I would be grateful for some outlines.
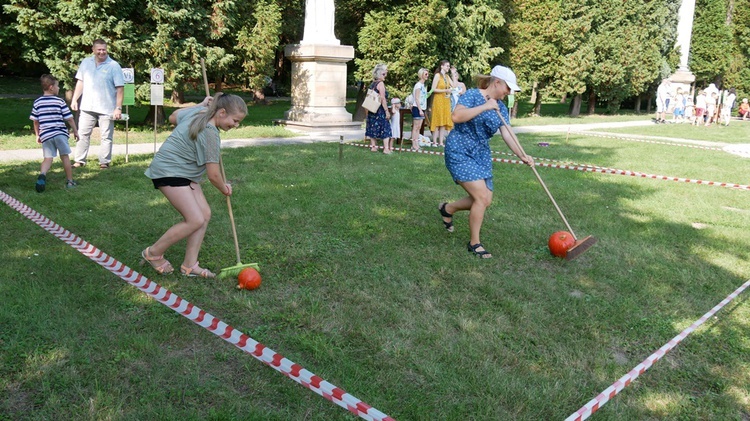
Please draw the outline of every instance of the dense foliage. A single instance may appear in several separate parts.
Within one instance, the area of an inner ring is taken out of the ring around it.
[[[416,80],[416,71],[423,66],[433,71],[441,58],[454,63],[468,85],[475,74],[486,72],[495,62],[509,65],[517,72],[524,94],[537,102],[536,113],[540,113],[542,97],[567,97],[587,100],[607,105],[613,111],[630,98],[650,98],[659,81],[676,70],[680,53],[674,48],[680,0],[651,1],[589,0],[478,0],[467,2],[452,0],[427,0],[416,2],[401,0],[337,0],[336,33],[342,43],[356,47],[356,58],[350,65],[351,82],[370,80],[373,66],[381,61],[389,66],[388,86],[391,91],[402,96]],[[200,86],[200,58],[205,58],[211,80],[220,87],[222,83],[242,84],[262,98],[263,89],[271,78],[281,87],[289,85],[289,62],[283,59],[283,46],[300,40],[304,22],[304,2],[288,0],[194,0],[190,1],[162,0],[112,2],[75,0],[53,1],[0,0],[4,10],[0,17],[0,73],[52,72],[69,88],[79,61],[90,53],[91,40],[100,37],[109,41],[111,55],[126,67],[135,67],[141,95],[146,95],[148,68],[163,67],[175,101],[179,102],[183,91]],[[689,63],[700,87],[712,82],[736,87],[741,93],[750,93],[750,70],[746,67],[750,56],[750,0],[697,0]]]

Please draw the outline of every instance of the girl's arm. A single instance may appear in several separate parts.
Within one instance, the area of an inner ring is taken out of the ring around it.
[[[503,125],[500,129],[501,135],[503,139],[507,145],[513,152],[516,155],[526,164],[532,166],[534,165],[534,161],[532,157],[528,155],[526,155],[521,146],[517,143],[516,138],[510,131],[510,126]]]
[[[206,163],[207,176],[211,184],[219,190],[223,194],[226,196],[232,196],[232,186],[224,181],[219,163]]]
[[[420,102],[421,96],[421,89],[415,89],[413,90],[414,102],[415,106],[417,107],[420,113],[420,116],[423,116],[424,114],[423,110],[421,108]]]
[[[38,120],[33,120],[34,130],[36,137],[36,142],[40,144],[42,143],[40,137],[40,124]]]
[[[438,82],[439,82],[440,75],[439,73],[434,75],[431,88],[431,92],[446,92],[446,90],[442,89],[437,89]]]

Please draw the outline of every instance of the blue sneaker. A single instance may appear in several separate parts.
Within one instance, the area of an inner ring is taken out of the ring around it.
[[[36,191],[40,193],[44,191],[46,186],[46,175],[44,174],[40,174],[37,179],[35,187]]]
[[[76,187],[77,185],[77,183],[73,180],[67,180],[66,185],[66,189],[71,189]]]

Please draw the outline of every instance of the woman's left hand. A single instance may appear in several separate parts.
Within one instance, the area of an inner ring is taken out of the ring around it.
[[[534,158],[528,155],[524,155],[521,159],[523,162],[532,167],[535,165]]]

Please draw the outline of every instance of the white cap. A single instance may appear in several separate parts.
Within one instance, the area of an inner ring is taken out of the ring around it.
[[[398,98],[392,98],[391,100],[391,104],[397,104],[401,103],[400,99]]]
[[[516,76],[512,70],[508,68],[503,66],[497,65],[491,70],[490,76],[500,79],[506,82],[506,83],[512,91],[521,91],[517,84],[517,80]]]

